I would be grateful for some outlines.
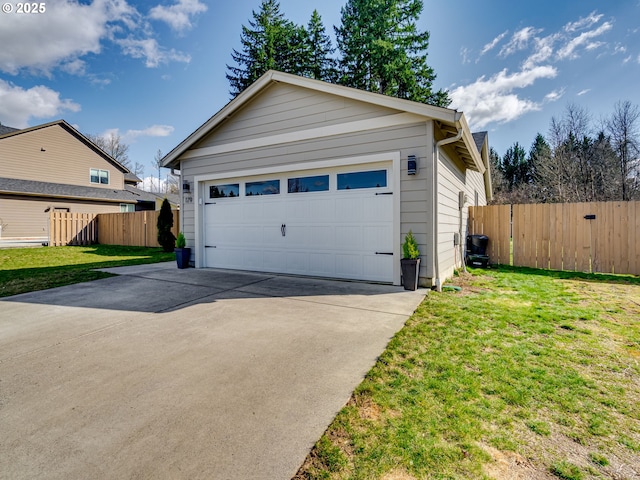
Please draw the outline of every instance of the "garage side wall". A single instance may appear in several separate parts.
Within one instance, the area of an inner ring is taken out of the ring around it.
[[[441,280],[452,277],[455,269],[462,266],[467,230],[468,206],[473,205],[487,205],[483,174],[467,169],[459,162],[453,160],[444,152],[440,152],[439,159],[438,214],[439,227],[438,236],[438,250]],[[454,240],[457,235],[459,244],[455,245]],[[464,194],[460,198],[460,192]]]

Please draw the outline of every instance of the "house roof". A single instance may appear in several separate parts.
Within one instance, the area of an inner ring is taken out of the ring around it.
[[[462,137],[452,145],[458,155],[469,167],[482,173],[486,170],[463,113],[455,110],[425,104],[356,89],[276,71],[270,70],[264,74],[250,86],[237,96],[164,157],[162,166],[178,168],[178,159],[190,148],[206,135],[266,88],[273,83],[283,83],[313,90],[422,116],[436,121],[441,129],[450,136],[454,136],[461,128],[463,132]]]
[[[55,121],[27,128],[23,129],[13,129],[10,131],[3,133],[0,129],[0,141],[4,139],[31,132],[57,125],[64,129],[88,147],[126,174],[127,173],[131,173],[129,169],[105,152],[89,139],[64,120],[60,119]]]
[[[1,136],[8,133],[14,132],[19,130],[19,129],[11,127],[10,127],[0,124],[0,136]]]
[[[164,193],[150,192],[142,190],[130,185],[125,185],[125,190],[139,196],[139,201],[144,201],[153,202],[167,198],[172,205],[179,205],[180,201],[179,195],[175,194],[168,193]]]
[[[140,194],[127,190],[121,190],[106,188],[92,187],[27,180],[0,177],[0,194],[20,195],[46,197],[80,200],[87,200],[102,201],[118,203],[135,203],[146,200]]]

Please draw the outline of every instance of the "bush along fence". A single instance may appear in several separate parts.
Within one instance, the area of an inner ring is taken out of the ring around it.
[[[640,202],[593,202],[589,203],[502,205],[469,208],[469,234],[483,234],[489,237],[488,253],[492,263],[557,270],[640,275],[640,226]]]
[[[102,244],[113,245],[159,247],[157,240],[157,218],[160,211],[139,211],[141,212],[96,214],[87,214],[60,212],[51,212],[50,217],[49,246]],[[172,232],[177,236],[179,229],[179,211],[173,210],[174,222]]]

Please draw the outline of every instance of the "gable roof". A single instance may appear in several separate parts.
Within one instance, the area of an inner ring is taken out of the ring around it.
[[[0,124],[0,136],[9,133],[19,130],[19,129],[11,127],[10,127]]]
[[[379,106],[414,114],[436,121],[442,130],[453,137],[461,128],[463,133],[461,139],[452,144],[460,158],[467,164],[468,168],[484,173],[485,168],[463,113],[455,110],[425,104],[365,91],[277,71],[271,70],[264,74],[250,86],[232,100],[165,156],[162,165],[177,168],[179,159],[184,153],[215,128],[273,83],[283,83]]]
[[[27,128],[23,129],[13,129],[10,131],[3,133],[0,130],[0,141],[27,133],[55,126],[59,126],[73,136],[78,140],[124,173],[131,173],[130,170],[104,151],[89,139],[64,120],[60,119],[55,121]]]

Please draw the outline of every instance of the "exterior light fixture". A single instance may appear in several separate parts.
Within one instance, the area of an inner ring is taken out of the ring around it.
[[[408,158],[407,165],[408,171],[408,175],[416,175],[418,170],[417,167],[417,160],[415,155],[409,155]]]

